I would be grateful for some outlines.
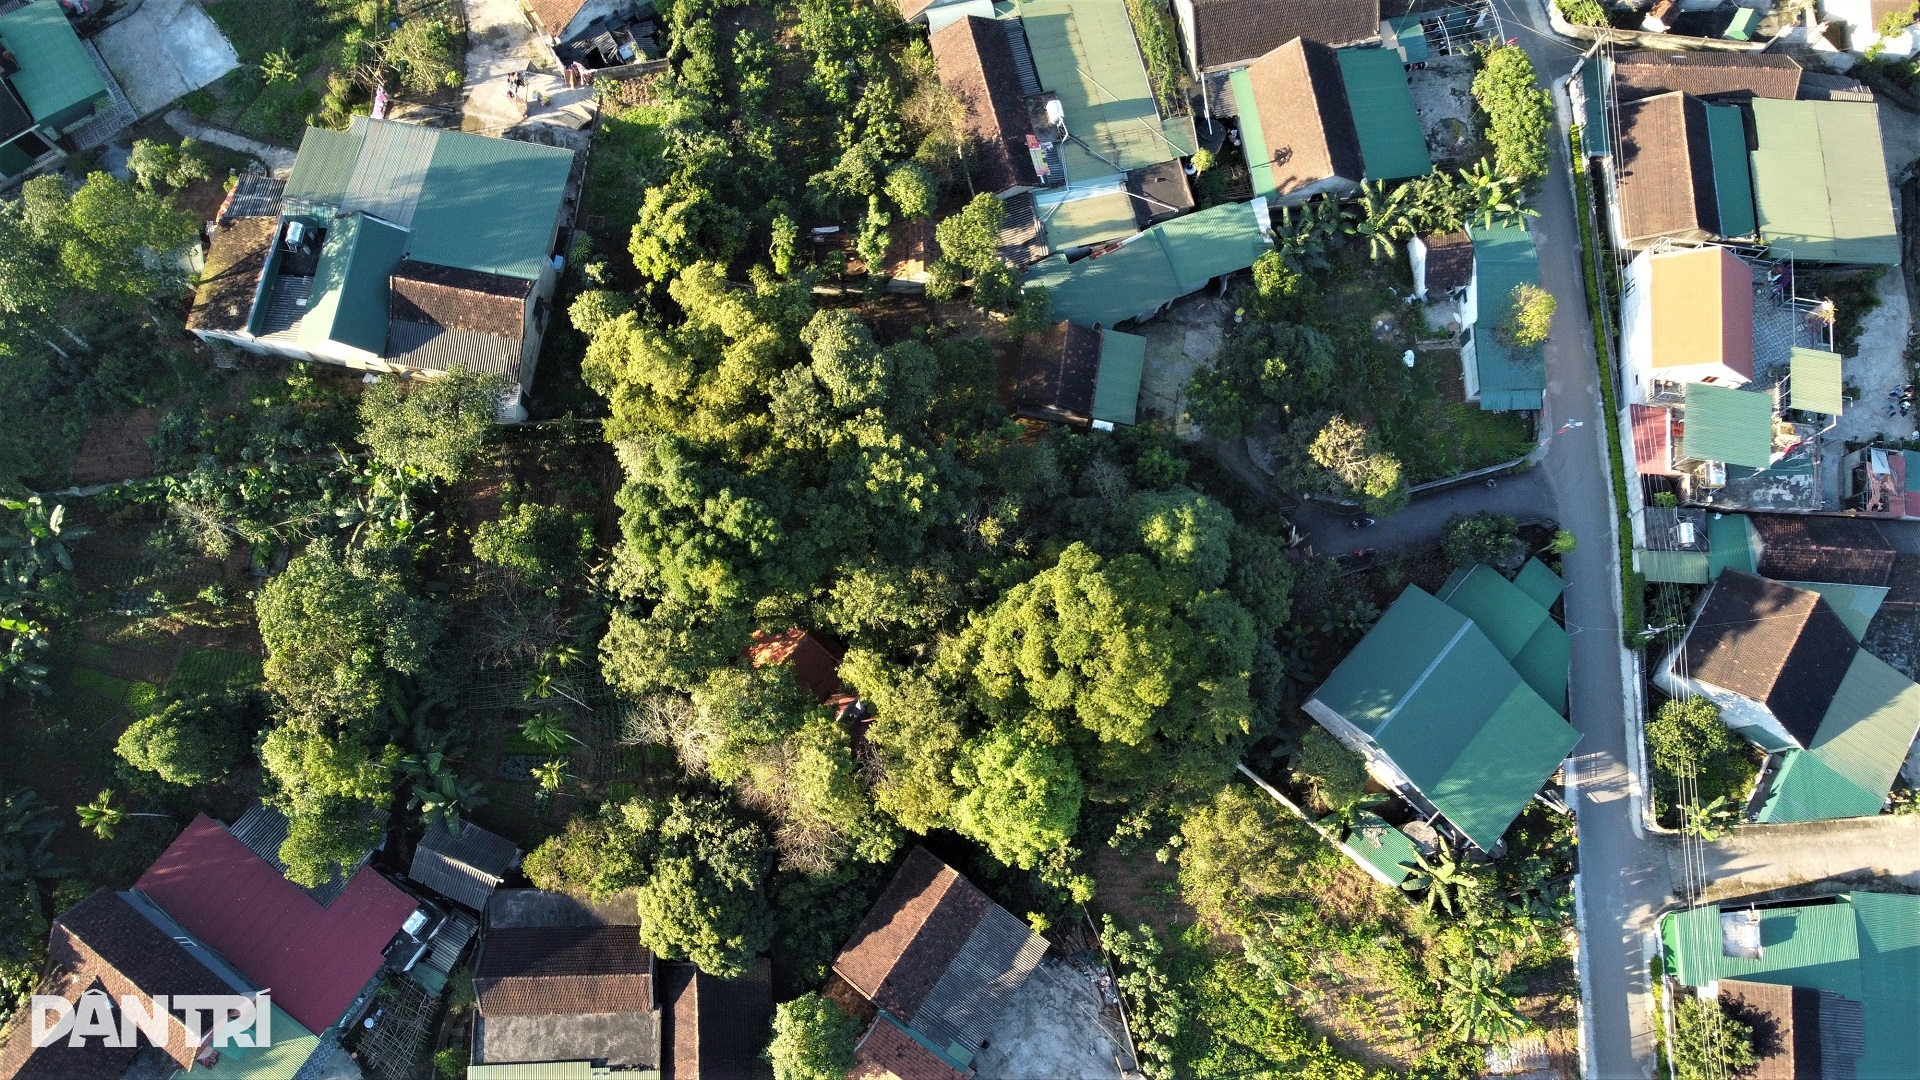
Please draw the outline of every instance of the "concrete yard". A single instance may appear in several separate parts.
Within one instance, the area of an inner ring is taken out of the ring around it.
[[[549,51],[537,40],[518,0],[462,0],[469,29],[465,77],[461,89],[461,129],[472,133],[525,139],[585,151],[592,137],[582,130],[598,112],[592,87],[567,88]],[[527,88],[516,97],[508,97],[508,74],[521,72]],[[530,91],[546,95],[546,105],[530,100]]]
[[[1828,438],[1861,441],[1881,435],[1895,439],[1911,438],[1916,434],[1915,415],[1888,415],[1889,392],[1909,382],[1904,354],[1911,324],[1908,297],[1900,269],[1894,268],[1883,274],[1876,286],[1880,304],[1864,317],[1857,354],[1843,360],[1844,384],[1859,389],[1860,399],[1851,403]]]
[[[184,95],[214,82],[239,65],[236,51],[195,0],[147,0],[133,14],[101,31],[92,40],[126,95],[136,115],[149,115]]]
[[[1232,316],[1228,301],[1207,291],[1175,302],[1164,315],[1135,331],[1148,339],[1143,375],[1140,404],[1143,414],[1173,421],[1176,433],[1185,438],[1197,437],[1198,431],[1184,413],[1188,384],[1197,368],[1211,363],[1225,340],[1225,327]]]
[[[979,1080],[1057,1080],[1064,1077],[1092,1080],[1138,1075],[1136,1070],[1122,1067],[1131,1064],[1123,1033],[1102,1017],[1096,992],[1082,971],[1052,958],[1035,970],[983,1044],[973,1063]]]

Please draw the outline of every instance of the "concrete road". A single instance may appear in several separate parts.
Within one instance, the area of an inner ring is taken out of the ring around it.
[[[1754,897],[1789,890],[1794,895],[1843,892],[1873,882],[1895,882],[1910,887],[1920,887],[1920,816],[1882,816],[1786,825],[1747,825],[1700,849],[1695,864],[1703,869],[1707,883],[1698,900],[1705,902]],[[1679,844],[1663,845],[1670,861],[1672,880],[1677,883],[1685,877]]]

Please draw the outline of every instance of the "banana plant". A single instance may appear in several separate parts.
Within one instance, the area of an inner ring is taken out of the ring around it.
[[[463,828],[462,815],[489,802],[481,793],[480,781],[462,779],[449,770],[436,770],[433,774],[412,785],[410,803],[421,811],[423,820],[429,826],[438,821],[451,835],[458,836]]]
[[[529,742],[549,750],[560,750],[570,741],[581,746],[587,745],[572,733],[559,712],[541,711],[530,716],[521,724],[521,733]]]
[[[1441,1003],[1449,1034],[1467,1041],[1489,1045],[1503,1044],[1524,1033],[1529,1028],[1529,1021],[1517,1011],[1512,993],[1491,963],[1485,957],[1475,956],[1469,962],[1457,963],[1440,980],[1443,992]]]
[[[1413,189],[1410,185],[1404,184],[1388,189],[1383,180],[1363,183],[1354,218],[1343,226],[1344,234],[1366,238],[1370,258],[1376,262],[1397,256],[1398,242],[1411,235],[1412,227],[1408,213],[1408,201]]]
[[[1425,892],[1425,900],[1430,910],[1443,910],[1449,915],[1458,914],[1457,904],[1464,903],[1463,893],[1483,887],[1483,882],[1448,849],[1443,847],[1432,861],[1423,855],[1416,854],[1416,865],[1410,868],[1410,877],[1400,885],[1404,891],[1411,893]]]
[[[1703,805],[1689,805],[1683,809],[1683,831],[1709,842],[1717,840],[1726,835],[1728,828],[1738,820],[1738,809],[1730,803],[1727,796],[1721,795]]]
[[[1460,174],[1462,183],[1471,195],[1472,216],[1480,218],[1483,228],[1492,228],[1497,220],[1503,225],[1521,224],[1525,217],[1538,217],[1538,211],[1523,206],[1520,201],[1522,186],[1519,180],[1495,172],[1489,162],[1483,158],[1472,168]]]

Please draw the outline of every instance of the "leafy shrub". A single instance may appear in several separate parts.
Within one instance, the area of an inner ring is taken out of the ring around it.
[[[1550,158],[1548,140],[1552,127],[1552,105],[1548,93],[1539,87],[1533,65],[1523,50],[1516,45],[1502,45],[1480,52],[1481,67],[1472,83],[1472,94],[1487,118],[1487,135],[1495,150],[1495,165],[1499,172],[1528,183],[1546,177]]]
[[[1691,992],[1680,994],[1675,1002],[1675,1031],[1672,1059],[1676,1080],[1709,1080],[1740,1075],[1757,1064],[1752,1026],[1725,1013],[1718,1002],[1703,1000]]]
[[[1452,515],[1446,524],[1441,549],[1449,563],[1457,568],[1478,563],[1497,566],[1513,563],[1523,552],[1513,517],[1481,510],[1473,515]]]
[[[571,513],[559,507],[522,504],[514,512],[481,524],[473,534],[474,557],[510,572],[531,588],[554,591],[583,575],[585,561],[593,547],[592,518],[586,513]]]
[[[1555,5],[1563,17],[1576,26],[1606,27],[1610,24],[1607,8],[1600,0],[1554,0]]]
[[[1657,766],[1677,775],[1697,772],[1715,757],[1729,753],[1737,747],[1734,737],[1719,717],[1719,708],[1707,698],[1669,699],[1661,705],[1645,730],[1647,746]]]
[[[853,1069],[855,1048],[860,1032],[858,1024],[833,1001],[816,993],[809,993],[778,1006],[774,1020],[774,1036],[767,1051],[776,1080],[843,1080]]]

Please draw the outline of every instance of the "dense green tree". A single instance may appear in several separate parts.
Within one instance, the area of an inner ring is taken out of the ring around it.
[[[1455,514],[1448,519],[1443,532],[1442,550],[1449,563],[1457,568],[1480,563],[1494,566],[1511,565],[1525,552],[1517,536],[1517,527],[1512,517],[1482,510],[1472,515]]]
[[[569,584],[577,584],[584,575],[586,560],[593,551],[592,515],[568,511],[562,508],[525,503],[493,520],[481,523],[474,531],[472,545],[476,559],[505,570],[527,586],[554,592]]]
[[[638,897],[642,941],[656,953],[668,958],[688,958],[707,973],[724,979],[744,976],[753,958],[766,950],[773,930],[764,887],[772,862],[772,852],[761,830],[721,799],[705,795],[674,796],[666,805],[654,834],[655,853]]]
[[[380,50],[383,61],[398,74],[401,85],[414,93],[429,94],[441,89],[460,86],[461,75],[452,28],[446,20],[417,16],[406,20],[382,42]]]
[[[1552,105],[1548,93],[1539,87],[1532,62],[1518,45],[1503,44],[1488,47],[1478,55],[1480,69],[1474,76],[1471,92],[1487,119],[1486,133],[1495,150],[1495,165],[1500,173],[1526,183],[1546,177],[1550,155],[1549,136],[1552,130]]]
[[[1291,597],[1298,564],[1288,553],[1287,545],[1278,538],[1242,525],[1235,525],[1230,536],[1231,564],[1226,582],[1226,589],[1247,611],[1253,620],[1257,639],[1268,641],[1287,622],[1291,609]]]
[[[1676,775],[1696,774],[1715,757],[1732,752],[1737,745],[1730,731],[1720,718],[1719,708],[1705,697],[1671,698],[1662,703],[1646,726],[1645,733],[1647,747],[1654,761],[1661,769]]]
[[[926,288],[929,296],[936,300],[950,299],[962,284],[972,287],[974,305],[989,310],[1007,310],[1018,300],[1018,287],[1011,265],[999,255],[999,235],[1004,221],[1004,207],[999,199],[988,193],[977,194],[965,207],[938,223],[934,234],[942,255],[930,269],[932,279]]]
[[[547,839],[526,856],[522,870],[537,888],[599,899],[636,886],[644,880],[653,851],[653,839],[661,808],[646,800],[604,804],[596,814],[572,817],[561,832]]]
[[[1353,806],[1363,798],[1368,775],[1362,760],[1316,724],[1307,730],[1292,760],[1292,771],[1295,782],[1308,790],[1321,812],[1334,812]]]
[[[955,782],[962,792],[952,808],[953,828],[981,843],[994,857],[1010,865],[1030,870],[1046,855],[1070,842],[1076,829],[1085,789],[1070,750],[1063,746],[1045,744],[1011,725],[1003,724],[969,742],[954,768]]]
[[[510,387],[502,377],[456,367],[437,377],[415,381],[387,377],[368,389],[361,399],[362,439],[376,458],[395,469],[444,482],[458,481],[479,456],[493,430],[502,397]]]
[[[842,1080],[853,1070],[855,1049],[861,1033],[857,1022],[832,1000],[814,992],[777,1006],[774,1021],[774,1035],[768,1050],[775,1080]]]
[[[154,774],[167,783],[196,787],[220,779],[245,754],[264,718],[264,707],[250,694],[214,696],[199,695],[172,701],[156,713],[135,721],[121,735],[114,750],[132,767]]]
[[[176,189],[182,188],[196,180],[208,179],[211,174],[208,164],[200,154],[198,141],[189,138],[182,141],[178,146],[146,139],[135,140],[126,165],[143,191],[151,191],[158,185]]]
[[[24,228],[17,238],[0,233],[0,249],[13,244],[20,259],[0,258],[0,308],[10,313],[56,316],[63,305],[85,303],[76,293],[91,294],[125,309],[148,297],[181,289],[187,279],[176,258],[196,238],[199,226],[195,216],[164,198],[98,171],[76,190],[70,190],[63,176],[41,175],[25,182],[15,220]]]
[[[1498,322],[1495,331],[1510,347],[1525,349],[1538,347],[1547,340],[1557,303],[1553,295],[1537,285],[1522,283],[1514,287],[1506,301],[1506,313]]]
[[[1390,514],[1404,507],[1409,497],[1407,483],[1398,459],[1376,446],[1376,438],[1371,431],[1336,414],[1328,420],[1308,444],[1307,453],[1312,461],[1326,471],[1338,494],[1358,500],[1368,513]]]
[[[1270,798],[1243,785],[1230,783],[1219,788],[1210,798],[1188,809],[1180,818],[1179,877],[1183,898],[1209,920],[1231,929],[1242,926],[1247,914],[1267,899],[1283,894],[1293,882],[1304,844]]]
[[[873,714],[866,736],[874,756],[873,796],[877,805],[908,831],[923,834],[946,825],[958,794],[954,771],[965,737],[967,711],[964,702],[925,671],[896,669],[875,653],[855,649],[848,653],[839,670],[845,683],[858,692]]]
[[[1132,507],[1141,539],[1164,573],[1180,575],[1179,587],[1192,593],[1218,588],[1226,579],[1231,561],[1230,540],[1235,524],[1231,512],[1209,497],[1190,489],[1178,488],[1162,492],[1144,492],[1133,496]]]
[[[1715,1080],[1747,1074],[1758,1062],[1753,1025],[1727,1014],[1718,1001],[1702,999],[1692,992],[1681,992],[1675,999],[1672,1062],[1676,1080]]]

